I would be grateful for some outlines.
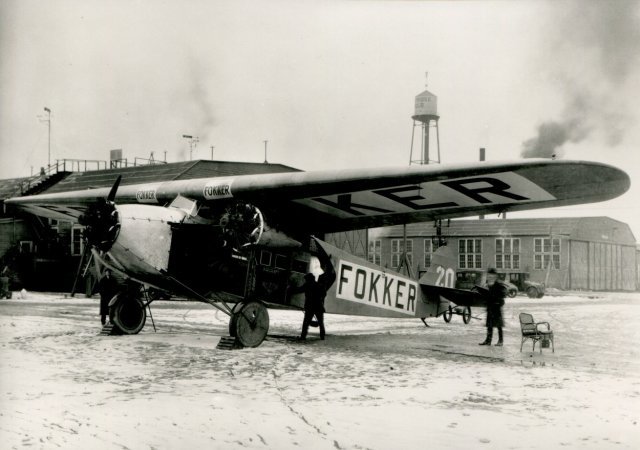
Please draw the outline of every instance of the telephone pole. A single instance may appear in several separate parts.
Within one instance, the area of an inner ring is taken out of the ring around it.
[[[48,167],[52,166],[51,165],[51,111],[48,107],[44,107],[44,111],[48,113],[47,124],[48,122]]]
[[[264,141],[265,148],[264,153],[265,151],[265,158],[264,162],[265,164],[268,163],[267,158],[267,148],[268,140],[264,140],[263,143]]]

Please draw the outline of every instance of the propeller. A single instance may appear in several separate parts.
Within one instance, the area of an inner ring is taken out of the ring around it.
[[[109,192],[106,198],[98,197],[95,202],[89,205],[85,213],[78,218],[78,222],[85,227],[83,234],[84,244],[84,248],[74,280],[71,296],[75,295],[77,284],[82,273],[82,268],[85,263],[85,259],[90,253],[91,248],[95,248],[102,251],[108,251],[116,240],[120,229],[120,223],[117,209],[114,202],[122,176],[119,175]]]
[[[120,228],[118,213],[114,201],[121,179],[121,175],[119,175],[106,198],[97,198],[95,202],[88,207],[85,213],[79,217],[79,223],[85,226],[84,235],[85,240],[88,245],[102,251],[108,251],[117,238]]]
[[[246,247],[257,244],[261,239],[264,229],[264,220],[261,211],[252,204],[238,203],[227,209],[221,218],[220,223],[227,238],[235,250],[239,251]]]

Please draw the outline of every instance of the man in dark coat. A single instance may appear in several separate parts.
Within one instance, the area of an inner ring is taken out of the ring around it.
[[[100,309],[101,321],[102,325],[106,325],[106,318],[109,313],[108,306],[111,299],[115,296],[118,291],[118,285],[116,281],[113,277],[110,269],[106,269],[103,276],[99,282],[98,288],[100,295]]]
[[[301,335],[301,339],[305,341],[309,326],[314,316],[316,317],[320,331],[320,339],[324,340],[325,336],[324,315],[324,301],[328,290],[334,282],[336,278],[336,274],[330,261],[330,258],[321,248],[318,256],[323,272],[316,282],[315,277],[312,273],[305,274],[305,283],[302,287],[297,288],[298,292],[305,291],[305,313]]]
[[[314,275],[311,273],[307,273],[304,278],[306,282],[297,290],[305,292],[305,304],[304,311],[305,311],[300,339],[305,340],[307,335],[309,326],[315,314],[320,330],[321,339],[324,339],[325,332],[323,319],[324,307],[322,303],[318,302],[319,297],[318,295],[319,287]]]
[[[491,345],[494,327],[498,328],[498,341],[495,346],[503,346],[503,331],[502,329],[504,325],[502,311],[502,307],[505,303],[505,297],[508,293],[505,285],[497,279],[497,273],[495,269],[491,268],[487,272],[487,290],[483,291],[487,304],[486,308],[487,312],[486,324],[487,330],[487,337],[480,345]]]

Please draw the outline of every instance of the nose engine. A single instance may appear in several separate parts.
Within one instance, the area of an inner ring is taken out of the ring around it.
[[[109,251],[118,237],[121,226],[119,214],[114,202],[102,198],[98,198],[95,203],[91,204],[85,213],[78,218],[80,224],[85,226],[84,235],[88,245],[102,251]]]

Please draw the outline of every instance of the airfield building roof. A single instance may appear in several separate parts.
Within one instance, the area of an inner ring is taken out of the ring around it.
[[[442,224],[442,235],[454,237],[479,237],[542,236],[565,237],[576,240],[611,242],[630,245],[635,245],[636,240],[629,226],[625,223],[604,216],[594,217],[536,218],[451,220],[449,227],[444,220]],[[433,223],[415,223],[407,225],[407,237],[420,238],[420,237],[429,238],[436,235],[436,229]],[[371,237],[401,238],[403,234],[403,226],[394,226],[375,230]]]
[[[52,193],[106,187],[111,186],[118,175],[122,175],[121,185],[127,185],[176,180],[180,180],[211,177],[234,176],[240,175],[291,172],[296,172],[300,170],[280,164],[257,163],[199,160],[162,164],[144,165],[131,167],[70,173],[66,178],[47,189],[45,193]]]

